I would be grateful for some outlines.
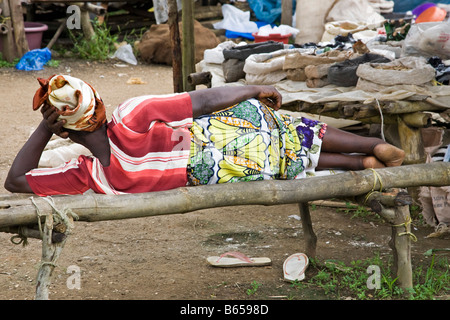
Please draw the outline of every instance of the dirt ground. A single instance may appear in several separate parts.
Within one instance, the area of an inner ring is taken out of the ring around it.
[[[304,250],[303,234],[297,205],[282,205],[273,207],[249,206],[210,209],[184,214],[90,223],[76,222],[74,232],[68,240],[54,273],[50,293],[50,299],[124,300],[133,299],[160,300],[191,299],[195,300],[252,299],[270,300],[295,299],[331,299],[320,290],[298,290],[283,280],[282,263],[290,255]],[[18,71],[12,68],[0,69],[1,104],[2,124],[0,128],[0,188],[1,194],[6,194],[3,183],[14,156],[41,119],[40,112],[32,112],[31,103],[33,95],[38,86],[37,77],[47,77],[56,73],[68,74],[81,78],[90,83],[98,90],[104,101],[109,115],[118,104],[129,97],[145,94],[172,93],[172,69],[166,66],[141,64],[134,66],[112,61],[101,63],[61,59],[60,67],[31,72]],[[318,238],[317,258],[321,260],[334,259],[347,262],[373,257],[378,251],[384,260],[392,256],[388,243],[391,231],[388,225],[377,220],[369,221],[340,212],[335,208],[319,207],[311,211],[314,228]],[[41,245],[39,240],[30,239],[27,247],[10,243],[10,234],[0,233],[0,300],[30,300],[34,298],[37,269],[40,261]],[[206,257],[221,254],[228,251],[239,251],[253,257],[268,257],[272,259],[272,266],[255,268],[213,268],[206,263]],[[422,254],[429,249],[448,247],[448,240],[424,238],[433,229],[416,222],[413,231],[419,241],[412,243],[413,265],[428,264],[430,260]],[[81,271],[80,289],[68,289],[69,266],[78,266]],[[253,296],[246,293],[254,280],[261,285]],[[131,85],[125,83],[132,77],[139,77],[147,83]],[[314,273],[310,268],[306,273],[306,280]]]

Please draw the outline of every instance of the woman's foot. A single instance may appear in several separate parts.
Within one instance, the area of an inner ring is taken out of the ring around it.
[[[374,156],[380,161],[384,163],[387,167],[400,166],[405,158],[405,153],[403,150],[396,147],[390,144],[386,143],[380,143],[375,146],[373,150]]]
[[[380,161],[374,156],[365,156],[362,158],[362,162],[364,169],[372,168],[374,169],[378,168],[382,168],[386,167],[385,164]]]

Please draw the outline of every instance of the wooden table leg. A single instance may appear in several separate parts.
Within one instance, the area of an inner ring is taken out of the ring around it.
[[[309,208],[309,202],[301,202],[298,203],[305,239],[306,244],[305,251],[306,255],[311,258],[315,258],[316,254],[317,237],[313,230],[311,218]]]

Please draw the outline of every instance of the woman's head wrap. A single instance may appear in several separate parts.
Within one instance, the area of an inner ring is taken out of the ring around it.
[[[64,119],[66,120],[65,128],[80,131],[94,131],[104,123],[106,122],[105,108],[102,100],[94,88],[87,83],[77,78],[65,75],[53,75],[48,79],[38,78],[41,87],[37,90],[33,99],[33,110],[37,110],[46,102],[56,108],[59,115],[59,120]]]

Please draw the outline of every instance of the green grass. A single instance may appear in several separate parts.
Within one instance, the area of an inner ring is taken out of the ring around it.
[[[120,27],[118,32],[113,34],[106,24],[99,24],[95,19],[92,23],[94,31],[94,36],[90,39],[85,38],[82,31],[73,31],[69,30],[69,36],[73,43],[73,49],[71,49],[75,55],[82,59],[103,61],[109,58],[117,50],[115,44],[122,42],[132,43],[136,40],[141,39],[142,35],[149,28],[134,29],[128,32],[121,32]]]
[[[360,300],[389,300],[398,299],[421,300],[432,300],[442,295],[447,295],[450,290],[450,284],[449,263],[448,259],[442,256],[438,258],[433,254],[429,266],[420,266],[413,269],[413,288],[406,290],[399,287],[397,279],[392,273],[392,263],[383,261],[378,255],[371,259],[353,261],[347,266],[344,262],[333,260],[329,260],[322,262],[312,259],[309,272],[314,274],[308,281],[298,282],[294,282],[291,286],[299,290],[314,289],[320,289],[327,296],[331,299],[339,299],[348,298]],[[369,286],[369,278],[373,273],[371,266],[380,269],[379,286]]]
[[[100,61],[108,59],[116,50],[114,45],[118,40],[118,34],[114,35],[110,32],[110,28],[105,27],[105,24],[99,25],[95,20],[93,24],[94,36],[90,39],[85,38],[82,32],[77,32],[69,30],[69,35],[73,43],[74,47],[73,52],[82,59],[96,60],[100,60]]]
[[[9,62],[3,59],[2,53],[0,51],[0,68],[9,68],[13,67],[18,63],[20,59],[19,58],[15,58],[12,62]]]

